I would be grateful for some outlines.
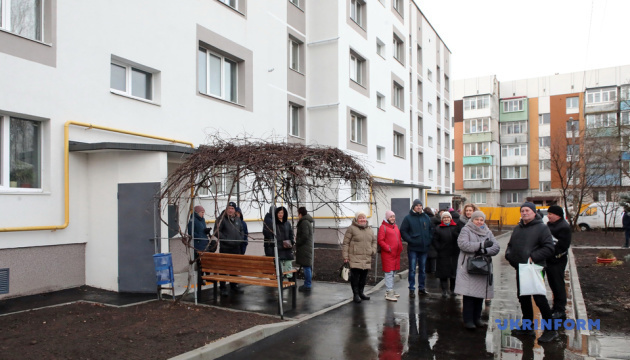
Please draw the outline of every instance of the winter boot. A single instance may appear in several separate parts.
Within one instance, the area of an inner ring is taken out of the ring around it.
[[[455,283],[456,279],[454,278],[450,278],[450,295],[453,297],[457,295],[454,292],[455,287]]]
[[[392,301],[396,302],[397,300],[397,299],[394,294],[394,291],[392,290],[390,291],[386,291],[385,297],[387,301]]]
[[[361,303],[362,300],[359,294],[359,290],[357,288],[353,288],[353,301],[356,303]]]
[[[440,279],[440,283],[442,294],[442,298],[447,298],[448,296],[448,279]]]
[[[363,285],[359,287],[359,297],[363,300],[370,300],[370,297],[365,295],[364,292],[364,286],[366,285]]]

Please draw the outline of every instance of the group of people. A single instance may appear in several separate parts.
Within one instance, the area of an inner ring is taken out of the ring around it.
[[[263,229],[265,256],[275,256],[274,241],[275,241],[282,270],[283,272],[293,269],[293,259],[304,269],[305,284],[299,287],[300,291],[310,291],[312,282],[313,244],[314,221],[305,208],[301,206],[298,210],[297,232],[295,236],[291,225],[288,221],[288,213],[286,208],[282,206],[275,208],[275,216],[272,216],[273,208],[265,215]],[[196,206],[187,227],[188,234],[192,237],[196,256],[200,252],[215,252],[218,248],[220,253],[245,255],[248,244],[248,229],[241,210],[235,202],[229,202],[226,208],[216,219],[214,229],[208,228],[204,217],[205,209],[200,205]],[[244,293],[236,283],[230,283],[230,290],[234,293]],[[225,282],[220,282],[221,296],[229,295]],[[286,277],[291,278],[293,274],[289,273]],[[292,249],[296,247],[295,257]]]
[[[386,299],[395,302],[400,295],[393,290],[395,273],[400,270],[400,260],[403,249],[403,241],[407,243],[407,253],[409,265],[408,286],[410,299],[419,296],[428,295],[425,285],[427,260],[431,252],[435,258],[435,276],[439,278],[443,297],[462,295],[463,308],[462,312],[464,327],[471,330],[486,325],[480,320],[484,299],[493,299],[492,257],[499,253],[500,247],[492,232],[485,223],[486,215],[473,204],[466,204],[461,215],[451,209],[442,211],[435,216],[429,208],[423,209],[421,200],[415,199],[411,209],[398,229],[395,213],[388,210],[376,236],[367,223],[367,215],[361,211],[357,213],[351,225],[346,232],[343,243],[343,258],[350,266],[353,301],[357,303],[371,298],[363,293],[372,258],[379,250],[381,256],[382,268],[385,275]],[[520,207],[521,219],[512,234],[504,256],[516,270],[517,288],[519,283],[518,265],[529,262],[544,266],[554,296],[553,307],[550,307],[545,295],[534,295],[533,298],[540,310],[544,320],[565,318],[566,292],[564,284],[564,273],[567,263],[567,252],[571,242],[571,231],[564,217],[563,208],[554,205],[548,208],[549,223],[545,226],[532,203],[526,202]],[[533,320],[532,296],[521,296],[519,291],[518,296],[524,320]],[[556,331],[548,330],[539,338],[539,342],[549,342],[559,336]],[[534,330],[516,329],[513,335],[534,335]],[[476,264],[486,264],[486,270],[472,269],[470,263]]]

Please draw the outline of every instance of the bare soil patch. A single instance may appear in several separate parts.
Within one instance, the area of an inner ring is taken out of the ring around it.
[[[616,258],[622,261],[621,265],[616,266],[596,264],[596,258],[600,249],[581,249],[573,248],[581,288],[587,308],[588,317],[593,320],[600,319],[600,331],[607,334],[630,334],[630,284],[628,280],[630,276],[630,265],[623,257],[630,255],[630,249],[616,249],[612,250]],[[584,239],[580,236],[576,237],[581,242],[593,244],[599,242],[614,242],[609,238],[590,233],[595,239]],[[589,234],[589,232],[575,234],[580,234]]]
[[[237,312],[187,304],[177,304],[166,301],[155,301],[142,304],[121,308],[88,303],[77,303],[14,314],[0,317],[0,358],[5,359],[166,359],[189,351],[257,325],[279,322],[282,320],[273,317],[242,312]]]

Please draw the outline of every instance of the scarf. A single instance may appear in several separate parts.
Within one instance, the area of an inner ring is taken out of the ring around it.
[[[465,227],[469,228],[470,231],[475,234],[479,236],[487,236],[490,231],[487,227],[483,226],[480,227],[476,225],[471,221],[467,221]]]

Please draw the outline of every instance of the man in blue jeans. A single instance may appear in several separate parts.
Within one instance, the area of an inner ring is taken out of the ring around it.
[[[431,243],[433,232],[433,227],[429,216],[423,212],[423,205],[420,199],[415,199],[413,203],[412,207],[408,215],[404,219],[400,228],[401,235],[403,240],[408,243],[407,247],[409,264],[409,274],[408,278],[409,284],[409,298],[415,298],[415,285],[416,265],[418,268],[418,293],[422,295],[426,295],[425,282],[425,268],[427,256]]]

